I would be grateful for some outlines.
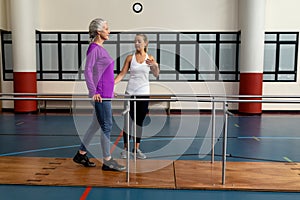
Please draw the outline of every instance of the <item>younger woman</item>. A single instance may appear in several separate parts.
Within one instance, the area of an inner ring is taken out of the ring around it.
[[[136,50],[134,54],[128,55],[124,63],[124,65],[119,75],[115,79],[115,84],[121,81],[130,69],[130,75],[126,90],[126,94],[130,95],[137,98],[147,98],[150,96],[144,96],[150,94],[149,75],[150,70],[156,78],[159,74],[159,67],[153,56],[147,54],[148,40],[146,34],[137,34],[135,37],[135,48]],[[139,112],[136,112],[136,123],[137,127],[136,132],[136,143],[134,146],[133,153],[135,150],[137,158],[142,159],[146,159],[146,155],[140,150],[140,143],[142,135],[142,130],[143,122],[148,112],[149,101],[136,101],[136,108]],[[127,158],[128,145],[127,136],[128,130],[123,128],[124,149],[121,153],[121,158]],[[133,101],[130,101],[130,116],[131,120],[130,127],[134,118],[134,105]],[[127,127],[126,122],[124,128]],[[125,122],[128,120],[124,120]]]

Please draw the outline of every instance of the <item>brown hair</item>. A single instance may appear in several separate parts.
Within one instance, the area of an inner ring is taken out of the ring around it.
[[[137,34],[136,35],[136,36],[140,36],[144,38],[143,39],[146,44],[146,47],[145,45],[144,51],[147,52],[148,50],[148,38],[145,34],[139,33]]]

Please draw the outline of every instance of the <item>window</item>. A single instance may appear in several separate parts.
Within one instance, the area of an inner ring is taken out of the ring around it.
[[[238,64],[240,37],[240,32],[144,32],[148,37],[149,41],[148,52],[154,56],[160,65],[161,72],[159,77],[150,76],[151,80],[160,81],[190,81],[194,82],[209,81],[227,81],[234,82],[239,81],[239,71]],[[37,62],[37,79],[40,81],[62,81],[84,80],[83,72],[86,53],[89,43],[89,37],[87,32],[44,32],[36,31],[36,38]],[[266,32],[265,37],[264,68],[264,81],[296,81],[297,73],[297,66],[298,44],[299,36],[298,32]],[[114,72],[116,76],[121,70],[124,62],[127,55],[134,53],[134,38],[137,32],[112,32],[109,40],[103,44],[115,61]],[[3,80],[13,80],[12,51],[12,44],[11,33],[6,31],[1,31],[1,41],[3,68]],[[128,79],[127,75],[124,79]]]
[[[265,40],[264,63],[264,81],[268,81],[295,82],[297,77],[298,44],[299,38],[299,32],[269,32],[265,34]]]
[[[82,33],[75,33],[63,32],[59,33],[49,32],[41,32],[37,31],[36,35],[37,51],[37,79],[40,81],[73,80],[77,79],[81,72],[80,69],[80,64],[82,61],[82,56],[81,52],[84,47],[84,43],[88,43],[81,36]]]

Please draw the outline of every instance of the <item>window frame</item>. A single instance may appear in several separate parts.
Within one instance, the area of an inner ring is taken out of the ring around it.
[[[151,78],[150,81],[175,82],[189,81],[190,82],[238,82],[240,73],[239,70],[239,64],[240,32],[233,31],[223,32],[165,32],[141,32],[151,37],[148,43],[156,45],[156,55],[153,55],[159,64],[161,59],[161,45],[175,45],[175,70],[161,70],[159,78]],[[37,81],[65,81],[84,80],[82,65],[84,59],[83,45],[89,45],[88,32],[66,32],[36,31],[36,45],[38,46],[37,57]],[[276,78],[269,80],[264,78],[264,82],[297,82],[297,76],[298,49],[299,41],[299,32],[266,32],[265,35],[271,34],[276,35],[276,40],[265,40],[265,44],[276,44],[276,58],[274,71],[266,71],[264,68],[264,76],[272,75]],[[119,73],[123,65],[120,58],[121,45],[126,44],[133,44],[133,39],[123,39],[132,37],[139,32],[110,32],[114,39],[106,41],[104,44],[115,45],[116,54],[114,71],[115,75]],[[214,59],[215,65],[215,70],[208,71],[200,69],[199,53],[201,44],[210,44],[215,45],[215,55]],[[223,44],[232,44],[235,48],[235,57],[234,70],[220,71],[220,46]],[[73,44],[77,47],[78,70],[64,70],[62,65],[63,61],[63,57],[62,52],[63,44]],[[47,44],[57,44],[58,70],[43,70],[43,45]],[[294,71],[284,71],[279,69],[280,59],[280,47],[287,44],[290,45],[295,45],[294,67]],[[195,69],[191,70],[185,70],[180,66],[181,45],[193,45],[195,50],[194,60],[195,64]],[[3,77],[4,82],[13,80],[13,69],[6,69],[5,46],[7,44],[12,45],[11,37],[4,39],[9,35],[11,36],[11,32],[1,30],[1,38]],[[287,34],[295,34],[297,40],[280,40],[281,36]],[[294,79],[288,80],[280,80],[279,76],[283,74],[290,74],[294,76]],[[61,36],[65,34],[72,34],[78,37],[76,39],[64,40]],[[57,35],[57,40],[51,40],[43,39],[43,35]],[[232,75],[233,78],[228,80],[222,80],[222,75]],[[231,35],[236,37],[233,39],[225,39],[223,41],[221,36]],[[57,75],[58,79],[47,78],[44,76],[48,74]],[[165,75],[172,75],[175,79],[167,79],[161,78]],[[215,77],[211,79],[201,79],[200,75]],[[194,79],[180,79],[184,75],[194,77]],[[202,39],[203,37],[211,35],[213,39]],[[64,75],[74,76],[74,78],[64,78]],[[183,39],[186,36],[192,39]],[[172,35],[171,39],[167,38]]]
[[[276,49],[275,50],[275,70],[273,71],[266,71],[265,68],[263,73],[265,75],[274,75],[274,80],[268,80],[264,79],[264,82],[296,82],[297,80],[298,53],[299,37],[299,32],[267,32],[266,31],[265,36],[268,34],[272,35],[276,35],[276,40],[265,40],[265,45],[268,44],[274,44]],[[283,45],[295,45],[294,65],[294,70],[292,71],[287,71],[281,70],[279,69],[280,65],[280,52],[281,54],[280,47]],[[291,40],[280,40],[281,36],[284,35],[290,35],[292,34],[296,36],[296,40],[295,41]],[[288,80],[279,80],[279,76],[282,74],[289,75],[294,75],[294,79]]]

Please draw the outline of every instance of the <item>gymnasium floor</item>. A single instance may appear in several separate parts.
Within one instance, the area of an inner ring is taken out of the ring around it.
[[[0,156],[37,157],[72,158],[79,147],[83,126],[88,123],[91,118],[87,115],[81,115],[75,116],[71,114],[56,113],[24,114],[0,113]],[[230,116],[228,126],[228,161],[281,162],[300,162],[300,134],[298,129],[300,120],[300,115],[294,114],[264,114],[260,116]],[[252,199],[260,200],[283,199],[298,199],[300,196],[299,192],[269,192],[222,190],[196,190],[162,189],[128,188],[55,186],[9,185],[0,184],[1,200],[12,199],[103,199],[107,200],[124,199],[132,200],[139,199],[171,199],[175,200],[184,199],[220,199],[228,200],[241,199],[245,200]],[[210,152],[201,148],[209,135],[210,115],[200,113],[183,114],[185,115],[173,114],[167,116],[162,113],[151,113],[145,122],[145,138],[142,143],[142,148],[144,152],[158,151],[172,142],[190,141],[187,149],[181,154],[169,152],[160,156],[149,157],[152,159],[210,160]],[[222,140],[219,133],[222,126],[222,116],[217,116],[217,139],[215,149],[215,161],[221,160]],[[115,142],[120,134],[123,121],[122,117],[117,112],[114,116],[114,125],[111,141]],[[92,147],[98,148],[99,138],[95,137]],[[118,147],[113,153],[114,157],[119,158],[119,152]],[[123,144],[121,139],[116,145],[121,148]],[[196,128],[196,134],[190,133]],[[185,170],[190,170],[188,165]],[[151,134],[147,136],[152,130]]]

